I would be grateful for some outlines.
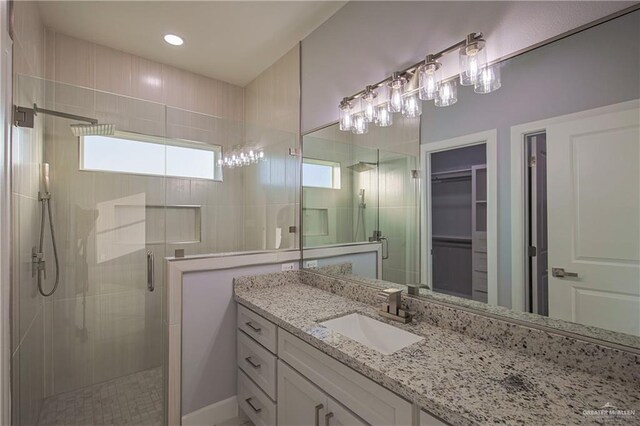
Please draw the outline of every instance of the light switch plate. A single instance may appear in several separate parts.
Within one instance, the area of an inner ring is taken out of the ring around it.
[[[316,268],[318,267],[318,261],[316,260],[307,260],[309,261],[305,261],[304,266],[305,269]]]

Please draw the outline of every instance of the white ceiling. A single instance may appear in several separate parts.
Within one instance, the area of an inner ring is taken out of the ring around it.
[[[247,84],[342,7],[347,1],[149,1],[44,1],[39,3],[40,13],[46,27],[61,33],[90,41],[207,76],[242,86]],[[165,33],[174,33],[184,38],[185,44],[179,47],[170,46],[162,40]]]

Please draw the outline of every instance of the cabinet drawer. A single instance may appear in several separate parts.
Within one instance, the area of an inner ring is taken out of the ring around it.
[[[369,379],[351,369],[284,330],[280,329],[278,333],[278,345],[279,357],[340,403],[372,425],[390,426],[395,425],[412,425],[412,405],[408,402]]]
[[[254,339],[274,354],[277,353],[277,326],[264,318],[241,305],[238,305],[238,328]]]
[[[268,396],[254,384],[242,370],[238,369],[238,405],[242,410],[251,420],[257,426],[272,426],[276,425],[276,404],[270,400]]]
[[[276,357],[264,348],[240,331],[238,335],[237,343],[238,365],[272,400],[276,400]]]
[[[420,421],[419,426],[447,426],[447,424],[427,412],[421,409],[420,414]]]

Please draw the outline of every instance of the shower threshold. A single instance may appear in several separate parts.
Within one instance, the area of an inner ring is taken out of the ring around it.
[[[124,425],[153,426],[162,424],[163,404],[163,390],[162,371],[161,366],[114,379],[109,381],[85,387],[80,389],[49,397],[44,401],[39,420],[38,425],[43,426],[62,425],[69,426],[108,425]]]

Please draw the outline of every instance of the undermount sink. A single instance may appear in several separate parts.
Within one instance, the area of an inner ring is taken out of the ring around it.
[[[424,339],[421,337],[398,328],[357,313],[353,313],[345,316],[321,322],[320,325],[354,340],[385,355],[391,354],[412,344]]]

